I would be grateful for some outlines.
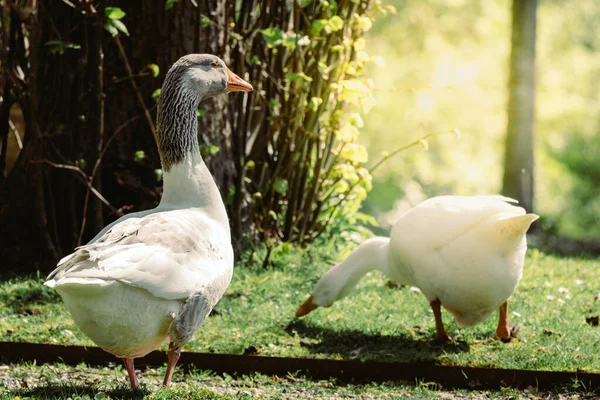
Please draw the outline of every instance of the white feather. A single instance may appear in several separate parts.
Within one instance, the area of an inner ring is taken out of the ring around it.
[[[318,282],[312,294],[312,302],[318,306],[328,306],[348,293],[366,272],[375,268],[382,270],[388,277],[402,284],[418,287],[429,301],[439,299],[442,305],[455,317],[458,325],[471,326],[481,322],[510,297],[521,278],[525,253],[527,248],[525,234],[532,222],[539,217],[534,214],[527,214],[523,208],[512,205],[515,201],[502,196],[441,196],[424,201],[402,215],[394,225],[389,238],[372,238],[354,250],[348,258],[328,271]]]
[[[215,184],[199,156],[190,155],[188,161],[176,166],[165,176],[167,193],[163,198],[167,200],[153,210],[127,215],[107,227],[89,243],[76,249],[74,253],[62,259],[45,284],[56,289],[61,296],[79,328],[99,346],[120,357],[140,357],[153,350],[171,336],[177,337],[183,346],[223,294],[231,279],[233,268],[233,255],[227,218]],[[185,311],[203,314],[182,319],[195,326],[187,326],[172,323]],[[202,301],[193,301],[195,309],[183,308],[186,301],[199,296]]]

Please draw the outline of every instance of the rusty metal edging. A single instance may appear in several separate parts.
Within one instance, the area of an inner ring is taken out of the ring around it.
[[[259,373],[282,376],[292,373],[300,372],[314,378],[322,379],[335,378],[343,382],[356,382],[417,381],[436,382],[447,388],[496,389],[509,386],[522,389],[531,386],[540,390],[548,390],[569,384],[576,380],[580,381],[588,391],[600,390],[600,373],[590,373],[466,367],[444,366],[422,363],[366,362],[350,360],[337,360],[236,355],[230,354],[202,353],[183,352],[179,364],[187,370],[192,365],[198,369],[210,370],[216,373],[241,374]],[[39,364],[57,362],[73,365],[83,362],[92,365],[101,365],[120,361],[113,356],[96,347],[69,346],[11,342],[0,342],[0,360],[8,362],[35,361]],[[166,361],[166,353],[159,351],[155,351],[142,358],[136,360],[136,366],[162,366]]]

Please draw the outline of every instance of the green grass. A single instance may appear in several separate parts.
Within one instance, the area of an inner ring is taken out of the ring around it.
[[[260,268],[260,256],[251,257],[236,267],[232,284],[212,315],[184,350],[241,354],[247,349],[256,348],[258,355],[396,361],[428,361],[446,365],[488,366],[526,369],[600,371],[600,327],[586,323],[586,317],[600,315],[600,301],[593,300],[600,290],[600,261],[593,259],[561,258],[543,254],[534,249],[529,251],[521,284],[511,299],[509,312],[512,323],[521,326],[518,335],[511,343],[485,342],[495,332],[496,316],[475,328],[459,329],[449,314],[444,313],[444,321],[454,342],[443,346],[433,343],[434,323],[427,301],[420,293],[407,288],[388,288],[386,278],[378,272],[370,272],[351,295],[327,309],[319,309],[303,319],[293,319],[295,309],[310,293],[315,282],[345,250],[341,245],[328,244],[304,250],[283,246],[274,251],[271,268]],[[0,340],[87,345],[93,345],[73,324],[67,311],[54,291],[42,286],[40,278],[20,278],[3,282],[0,286]]]
[[[315,381],[299,376],[291,376],[277,377],[258,374],[247,376],[233,377],[228,375],[218,376],[206,371],[191,371],[186,377],[179,371],[175,374],[172,387],[164,390],[160,385],[165,368],[148,369],[143,373],[142,390],[134,391],[126,386],[126,373],[120,365],[101,368],[90,368],[83,365],[71,367],[60,364],[37,366],[33,364],[24,365],[0,365],[0,399],[144,399],[164,400],[177,399],[199,400],[204,399],[356,399],[397,399],[401,398],[422,399],[554,399],[582,399],[592,395],[575,382],[570,386],[553,393],[539,393],[533,388],[522,391],[517,391],[509,388],[499,391],[486,391],[444,390],[434,383],[422,382],[388,382],[381,384],[340,384],[332,380]]]

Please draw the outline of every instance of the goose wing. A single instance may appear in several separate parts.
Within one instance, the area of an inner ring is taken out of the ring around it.
[[[106,285],[116,281],[147,290],[157,297],[167,299],[183,299],[207,289],[212,292],[216,285],[226,288],[231,278],[233,262],[233,253],[228,232],[200,210],[188,209],[159,212],[139,218],[129,218],[113,226],[95,241],[77,248],[75,252],[61,260],[55,270],[49,276],[48,286],[74,285]]]
[[[473,227],[491,216],[501,213],[505,213],[517,215],[524,215],[526,210],[510,203],[516,203],[516,200],[506,197],[497,195],[489,196],[440,196],[429,199],[419,204],[405,213],[395,225],[391,233],[392,240],[397,237],[411,248],[427,250],[439,248],[458,238]]]

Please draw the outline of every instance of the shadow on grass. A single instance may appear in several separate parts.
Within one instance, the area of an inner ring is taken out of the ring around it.
[[[585,240],[580,240],[559,235],[551,229],[545,231],[538,229],[527,235],[529,247],[537,248],[545,254],[566,257],[594,258],[600,256],[600,239],[596,238],[592,238]]]
[[[32,305],[39,305],[57,303],[61,301],[60,297],[54,290],[43,285],[40,281],[27,281],[27,284],[22,286],[16,285],[8,290],[0,291],[0,301],[18,313],[23,313],[19,311],[22,309],[24,313],[27,313],[27,308]]]
[[[13,390],[9,392],[13,397],[44,399],[61,399],[87,397],[94,399],[98,394],[103,393],[108,397],[101,397],[101,398],[122,399],[142,399],[151,392],[148,389],[134,390],[124,385],[106,390],[96,386],[80,384],[70,384],[50,383],[46,385],[38,386],[31,388],[22,388]]]
[[[340,355],[343,359],[356,359],[376,361],[415,362],[435,362],[441,354],[469,352],[469,344],[463,341],[455,341],[451,343],[441,345],[434,342],[430,336],[413,337],[404,335],[390,335],[370,334],[356,330],[333,330],[313,325],[302,320],[294,320],[285,329],[290,334],[296,333],[302,338],[301,345],[315,354]]]

